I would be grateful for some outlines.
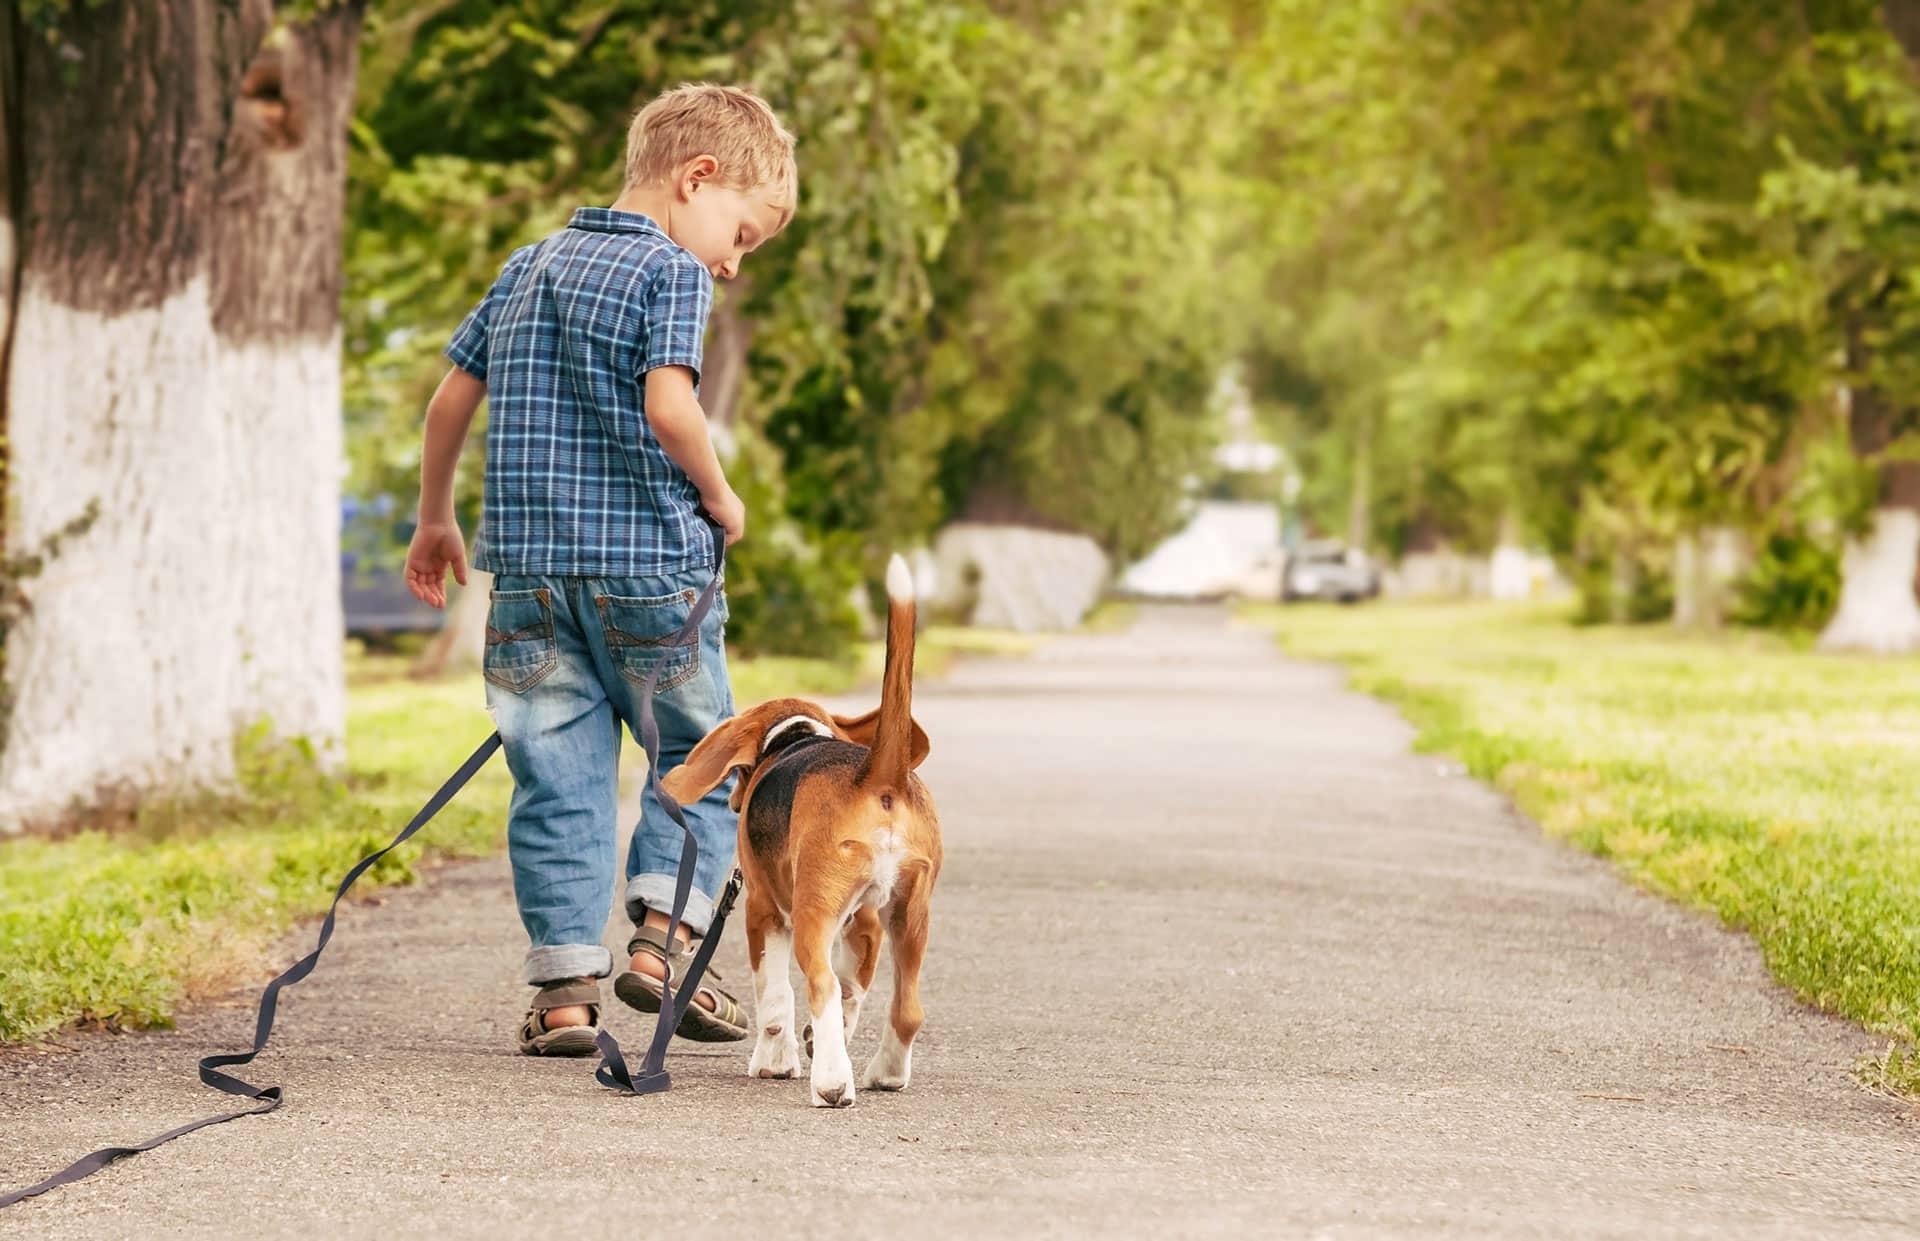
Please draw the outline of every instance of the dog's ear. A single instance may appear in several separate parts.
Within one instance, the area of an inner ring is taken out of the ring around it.
[[[861,745],[872,746],[880,709],[876,709],[857,717],[832,716],[834,724],[846,739]],[[918,768],[930,752],[930,742],[927,734],[916,720],[910,720],[912,735],[909,768]]]
[[[661,782],[665,792],[682,805],[692,804],[710,792],[736,770],[752,771],[763,730],[762,720],[754,716],[740,716],[721,723],[698,743],[685,761],[664,775]],[[744,780],[729,798],[736,811]]]

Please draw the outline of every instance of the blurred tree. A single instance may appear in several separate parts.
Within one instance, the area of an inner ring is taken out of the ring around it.
[[[318,0],[279,9],[269,0],[24,0],[0,13],[0,165],[5,166],[4,324],[0,419],[6,443],[7,550],[33,549],[96,503],[99,517],[24,588],[29,607],[4,636],[12,705],[0,768],[0,821],[54,815],[126,787],[220,779],[230,771],[232,734],[262,716],[325,747],[340,738],[344,712],[337,557],[340,440],[339,295],[346,128],[353,94],[360,4]]]
[[[808,0],[788,6],[401,0],[369,26],[363,101],[356,127],[348,339],[349,415],[360,485],[411,494],[420,410],[438,372],[437,349],[510,248],[559,227],[575,204],[614,198],[628,118],[660,88],[697,76],[747,83],[766,95],[800,137],[802,204],[789,233],[753,259],[718,301],[702,398],[739,448],[736,485],[754,501],[755,533],[733,557],[732,580],[786,600],[781,621],[754,605],[735,610],[742,644],[844,641],[854,617],[843,601],[894,545],[920,538],[985,487],[1013,493],[1026,510],[1091,533],[1120,553],[1139,552],[1177,518],[1182,485],[1210,430],[1205,398],[1250,307],[1233,307],[1215,263],[1223,204],[1220,162],[1235,123],[1228,26],[1217,5],[1062,5],[1031,14],[978,2]]]
[[[1819,537],[1833,523],[1864,522],[1856,484],[1834,456],[1837,387],[1853,391],[1854,440],[1888,497],[1901,494],[1902,363],[1914,353],[1905,343],[1914,91],[1888,71],[1894,51],[1877,3],[1853,0],[1759,10],[1726,0],[1637,7],[1590,0],[1464,0],[1441,6],[1374,0],[1345,7],[1336,21],[1305,2],[1275,7],[1264,32],[1280,70],[1265,78],[1274,117],[1255,141],[1274,196],[1272,285],[1287,305],[1286,334],[1262,345],[1310,376],[1317,409],[1292,414],[1298,454],[1325,477],[1307,490],[1325,525],[1364,496],[1389,547],[1442,538],[1484,548],[1511,512],[1592,588],[1597,611],[1640,615],[1666,598],[1673,552],[1724,540],[1703,532],[1744,529],[1748,541]],[[1896,582],[1893,613],[1912,611],[1912,548],[1904,543],[1884,556],[1891,569],[1849,580]],[[1689,599],[1689,574],[1680,575],[1681,610],[1710,616],[1727,602]],[[1344,463],[1371,443],[1371,492]]]

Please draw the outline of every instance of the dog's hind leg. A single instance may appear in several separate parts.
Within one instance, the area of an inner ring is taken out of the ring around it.
[[[790,974],[792,940],[783,917],[772,903],[758,904],[749,888],[746,921],[749,961],[754,974],[756,1042],[748,1067],[749,1077],[784,1080],[797,1075],[800,1065],[794,1022],[794,998]]]
[[[879,1047],[861,1075],[860,1084],[862,1089],[902,1090],[910,1083],[913,1043],[925,1019],[919,997],[919,976],[925,953],[930,919],[930,883],[924,874],[909,880],[904,874],[886,911],[894,968],[894,988],[888,1022]]]
[[[846,1044],[846,1030],[840,983],[830,959],[832,941],[838,932],[842,914],[852,899],[851,884],[835,884],[833,891],[796,892],[793,922],[795,957],[807,982],[812,1033],[811,1102],[818,1107],[848,1107],[855,1099],[854,1075]]]
[[[878,911],[864,904],[857,908],[836,942],[833,963],[842,994],[846,1040],[850,1044],[858,1025],[863,1004],[876,972],[882,939],[882,928]]]

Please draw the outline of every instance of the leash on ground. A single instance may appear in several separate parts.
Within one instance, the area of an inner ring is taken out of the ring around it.
[[[202,1128],[277,1110],[285,1100],[282,1086],[257,1087],[220,1070],[249,1063],[265,1049],[273,1029],[280,991],[311,975],[334,932],[339,904],[364,872],[423,828],[499,750],[503,742],[497,731],[488,737],[386,846],[362,858],[344,875],[322,924],[314,949],[268,983],[259,1002],[253,1044],[249,1051],[211,1055],[198,1061],[201,1083],[227,1094],[260,1101],[258,1106],[208,1117],[173,1129],[135,1145],[108,1146],[92,1152],[39,1183],[17,1190],[0,1192],[0,1209],[90,1176],[120,1158],[147,1151]],[[631,1074],[618,1042],[603,1026],[596,1035],[604,1059],[594,1075],[604,1085],[636,1096],[663,1092],[672,1085],[663,1061],[672,1035],[696,993],[742,884],[736,868],[717,902],[706,937],[677,988],[670,968],[663,983],[661,1010],[638,1077]],[[648,761],[648,778],[658,803],[685,835],[666,941],[671,944],[686,909],[698,860],[698,843],[677,802],[661,787],[658,728],[652,704],[662,665],[657,661],[642,685],[640,739]],[[697,641],[699,626],[710,611],[723,582],[724,531],[712,527],[715,571],[669,648]]]

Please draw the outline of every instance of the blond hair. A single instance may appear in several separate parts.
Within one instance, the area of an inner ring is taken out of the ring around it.
[[[713,156],[719,163],[718,184],[740,191],[768,188],[775,205],[783,209],[782,226],[793,211],[797,194],[797,174],[793,151],[795,140],[766,102],[748,90],[708,83],[691,83],[669,90],[641,109],[630,126],[625,165],[626,187],[659,185],[669,180],[685,163],[703,154]]]

